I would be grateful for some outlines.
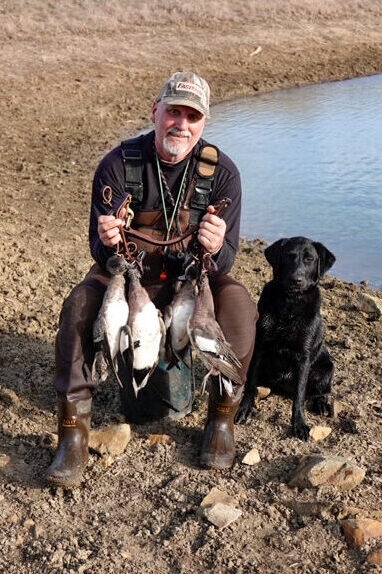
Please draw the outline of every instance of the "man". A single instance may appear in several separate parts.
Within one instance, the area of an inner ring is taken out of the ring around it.
[[[244,287],[227,275],[233,264],[238,247],[241,203],[241,185],[238,170],[229,158],[204,142],[201,138],[209,112],[209,87],[206,81],[193,72],[177,72],[167,81],[153,105],[152,118],[155,130],[145,135],[125,142],[108,154],[101,162],[94,176],[89,235],[91,253],[96,262],[82,283],[76,286],[63,305],[56,345],[56,372],[54,383],[58,393],[59,447],[55,459],[47,471],[48,483],[69,487],[78,486],[88,458],[88,439],[93,385],[91,369],[93,359],[92,326],[97,315],[110,277],[104,266],[121,240],[121,220],[112,215],[128,193],[132,193],[134,217],[131,226],[152,237],[163,239],[181,235],[192,223],[200,222],[197,239],[206,251],[212,254],[218,272],[209,278],[214,300],[216,318],[242,365],[240,372],[244,384],[254,344],[257,310]],[[226,468],[232,466],[235,454],[233,431],[233,420],[241,397],[242,386],[235,386],[231,397],[222,389],[217,378],[213,377],[211,382],[208,415],[201,452],[201,463],[207,467]],[[168,250],[152,246],[144,260],[145,270],[142,281],[157,307],[162,310],[171,300],[173,282],[179,271],[174,264],[180,258],[176,255],[187,247],[187,240]],[[227,196],[232,202],[222,218],[217,216],[213,206]],[[215,159],[208,158],[211,151]]]

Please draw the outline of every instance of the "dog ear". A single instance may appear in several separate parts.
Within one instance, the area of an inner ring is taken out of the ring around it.
[[[326,271],[330,269],[334,263],[336,259],[334,255],[320,242],[312,242],[318,254],[319,258],[319,267],[318,272],[319,278],[322,278],[326,272]]]
[[[285,238],[283,238],[278,240],[269,246],[265,249],[264,254],[268,262],[272,267],[274,271],[278,271],[277,270],[279,266],[280,262],[281,249],[285,242]]]

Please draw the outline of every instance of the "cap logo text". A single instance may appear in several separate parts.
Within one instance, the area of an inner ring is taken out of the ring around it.
[[[178,82],[176,85],[176,90],[183,91],[187,91],[196,94],[199,98],[204,99],[204,93],[202,89],[198,86],[197,85],[183,82]]]

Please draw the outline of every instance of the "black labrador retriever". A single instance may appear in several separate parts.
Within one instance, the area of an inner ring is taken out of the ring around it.
[[[248,374],[244,395],[235,419],[236,423],[250,422],[257,386],[266,386],[279,393],[293,396],[292,430],[294,435],[303,440],[308,440],[310,427],[306,424],[305,413],[305,399],[311,400],[313,412],[323,415],[332,416],[332,409],[329,398],[334,370],[333,361],[324,343],[324,324],[320,313],[321,299],[318,284],[320,279],[335,261],[335,256],[322,244],[303,237],[282,238],[265,249],[265,256],[273,269],[273,280],[265,285],[258,303],[259,316],[255,348]]]

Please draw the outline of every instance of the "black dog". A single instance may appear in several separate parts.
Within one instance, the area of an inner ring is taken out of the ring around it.
[[[334,255],[322,244],[303,237],[279,239],[265,250],[266,258],[273,268],[273,280],[265,285],[258,303],[259,314],[255,350],[250,366],[244,395],[235,420],[236,424],[250,421],[257,386],[266,386],[279,393],[293,396],[292,430],[294,435],[304,440],[308,440],[310,427],[305,422],[305,399],[311,399],[313,412],[332,416],[332,408],[329,402],[329,397],[334,370],[333,361],[324,343],[324,324],[320,313],[321,299],[318,284],[320,279],[335,261]]]

